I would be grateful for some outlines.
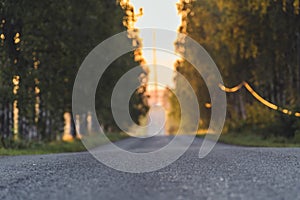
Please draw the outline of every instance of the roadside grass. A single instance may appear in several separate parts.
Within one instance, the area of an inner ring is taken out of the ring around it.
[[[300,141],[297,140],[292,138],[290,139],[282,137],[276,136],[274,136],[264,137],[258,134],[250,133],[246,132],[243,132],[239,133],[223,133],[220,137],[219,142],[227,144],[235,145],[239,146],[258,147],[300,147]],[[204,136],[199,136],[202,137]]]
[[[81,152],[86,151],[86,147],[85,147],[80,139],[75,139],[71,141],[56,141],[47,143],[41,142],[32,142],[28,144],[23,147],[13,148],[8,148],[6,149],[2,147],[0,147],[0,156],[7,156],[26,155],[30,155],[47,154],[58,153],[77,152]],[[111,134],[107,134],[107,137],[113,142],[129,137],[125,134],[121,133],[109,133]],[[93,141],[95,137],[92,136],[87,139]]]
[[[48,143],[38,142],[33,142],[22,147],[5,149],[0,147],[0,156],[30,155],[45,154],[59,153],[74,152],[79,152],[86,151],[85,147],[80,139],[75,139],[72,141],[67,142],[63,141],[57,141]],[[223,133],[220,138],[219,142],[226,144],[241,146],[256,147],[300,147],[300,139],[289,139],[282,137],[268,136],[270,137],[264,137],[258,134],[251,133],[247,132],[243,132],[235,133]],[[113,142],[126,138],[129,136],[123,133],[111,133],[106,136]],[[91,145],[97,146],[101,144],[105,144],[104,140],[99,142],[99,138],[92,135],[85,140]],[[198,137],[204,137],[205,135],[199,133]]]

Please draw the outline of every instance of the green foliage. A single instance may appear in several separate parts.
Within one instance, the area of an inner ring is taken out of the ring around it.
[[[254,131],[263,130],[275,124],[276,119],[275,118],[277,113],[272,110],[271,110],[260,103],[258,102],[253,102],[255,103],[246,105],[246,111],[247,115],[246,122],[246,126],[252,126],[252,128]]]
[[[300,98],[300,27],[299,0],[285,0],[281,1],[265,0],[256,0],[226,1],[220,0],[188,1],[182,0],[178,7],[180,12],[183,16],[183,25],[180,29],[181,32],[186,33],[201,44],[209,53],[218,66],[227,87],[235,86],[244,81],[249,82],[256,90],[263,97],[281,107],[287,107],[299,112]],[[270,110],[257,102],[252,96],[242,91],[234,94],[228,94],[228,116],[226,128],[230,130],[242,131],[243,129],[250,128],[255,131],[260,131],[267,135],[285,136],[289,138],[294,136],[299,119]],[[195,76],[195,71],[188,62],[177,62],[177,71],[183,74],[191,83],[198,97],[200,108],[207,100],[209,103],[209,95],[205,89],[205,84],[202,79]],[[180,40],[176,43],[180,53],[187,53],[179,50],[186,46]],[[200,116],[209,120],[209,113]],[[176,82],[177,87],[180,87],[180,83]]]
[[[133,67],[138,65],[134,61],[131,52],[120,57],[113,62],[104,73],[99,82],[96,94],[96,100],[97,104],[96,107],[98,118],[101,122],[107,132],[107,130],[114,132],[119,130],[118,126],[116,125],[112,115],[111,104],[111,98],[114,87],[119,79],[129,70]],[[132,119],[135,123],[139,124],[139,118],[146,115],[148,108],[145,95],[144,95],[146,88],[142,85],[141,88],[137,89],[130,99],[129,109]],[[134,83],[139,83],[138,76],[131,80]],[[146,73],[141,67],[139,74]],[[130,127],[131,124],[127,124],[127,127]],[[131,57],[133,59],[127,59]],[[123,94],[118,94],[121,96]]]
[[[300,142],[295,139],[291,138],[289,139],[285,137],[279,136],[262,137],[260,134],[258,134],[251,132],[243,131],[245,132],[241,132],[235,133],[237,132],[232,132],[224,134],[222,134],[219,140],[220,142],[233,145],[245,146],[254,147],[300,147],[299,143]]]
[[[84,1],[76,0],[72,1],[66,0],[41,1],[19,0],[13,1],[0,0],[0,34],[4,35],[5,39],[0,41],[0,137],[13,141],[13,102],[18,101],[19,117],[19,126],[20,140],[38,140],[49,141],[56,140],[63,131],[63,114],[71,111],[71,102],[73,83],[80,65],[89,52],[97,45],[112,35],[126,30],[122,23],[125,12],[115,1],[107,0],[102,1],[94,0]],[[105,86],[102,95],[98,97],[97,106],[101,109],[97,110],[105,116],[105,125],[114,127],[115,125],[109,113],[110,107],[107,103],[110,98],[109,88],[113,86],[112,83],[123,73],[127,71],[132,67],[139,65],[134,59],[132,54],[128,54],[113,64],[112,69],[105,76],[101,84]],[[134,95],[131,107],[135,104],[144,104],[138,106],[142,112],[133,109],[135,119],[142,115],[147,107],[143,101],[143,92]],[[20,78],[16,95],[12,92],[16,86],[11,81],[16,75]],[[36,105],[39,105],[39,114],[36,110]],[[16,42],[17,35],[20,41]],[[138,78],[132,81],[139,82]],[[131,42],[132,38],[127,40]]]
[[[9,148],[4,148],[0,146],[0,156],[5,155],[23,155],[44,154],[56,153],[75,152],[79,152],[86,151],[86,147],[83,144],[81,140],[77,139],[73,140],[75,141],[68,142],[58,141],[47,142],[47,143],[40,141],[41,142],[33,141],[28,142],[24,141],[12,141],[11,140],[12,144]],[[111,133],[106,135],[108,137],[110,141],[117,141],[126,138],[127,136],[126,134],[118,133]],[[91,136],[91,138],[87,138],[92,141],[93,139],[95,142],[95,137]],[[97,145],[99,145],[99,142],[96,142]]]
[[[226,132],[240,132],[251,131],[256,134],[263,138],[268,138],[277,137],[281,138],[282,137],[290,138],[297,137],[297,132],[299,132],[300,128],[299,124],[300,120],[296,117],[277,112],[266,107],[258,102],[254,102],[254,103],[246,105],[246,120],[241,119],[237,113],[229,109],[229,112],[231,112],[231,116],[226,125]]]
[[[297,142],[295,143],[300,143],[300,129],[298,129],[295,133],[294,140]]]
[[[169,118],[167,126],[168,132],[171,134],[177,133],[177,132],[179,128],[180,119],[181,115],[180,109],[180,105],[178,100],[173,92],[169,92],[169,101],[171,106],[172,104],[172,108],[171,108],[169,113],[168,114],[168,118]]]

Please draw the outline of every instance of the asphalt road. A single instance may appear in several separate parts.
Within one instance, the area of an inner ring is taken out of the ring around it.
[[[138,174],[125,173],[111,169],[100,163],[87,152],[79,153],[44,155],[32,156],[0,157],[0,200],[7,200],[19,199],[26,200],[46,200],[59,199],[64,200],[113,199],[136,200],[151,199],[263,199],[300,199],[300,148],[246,148],[218,144],[214,150],[204,159],[198,159],[198,152],[202,139],[196,139],[191,147],[179,160],[165,168],[154,172]],[[150,149],[163,146],[170,141],[171,137],[162,137],[145,140],[139,144],[132,145],[132,138],[122,141],[117,144],[133,151],[139,149]]]

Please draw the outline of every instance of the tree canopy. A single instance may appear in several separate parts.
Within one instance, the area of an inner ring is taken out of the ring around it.
[[[197,41],[206,49],[218,66],[224,80],[225,86],[232,87],[246,81],[262,96],[267,100],[276,104],[294,111],[299,111],[300,103],[300,29],[299,0],[243,0],[239,1],[205,0],[199,1],[181,0],[177,7],[182,17],[182,25],[179,31],[188,35]],[[256,101],[246,90],[242,89],[236,93],[228,95],[228,120],[227,127],[234,129],[246,126],[261,128],[276,127],[271,131],[282,130],[286,136],[293,135],[299,127],[299,120],[294,117],[272,111]],[[185,61],[178,61],[175,68],[188,79],[193,87],[198,97],[202,113],[202,128],[206,127],[209,121],[210,111],[205,105],[210,99],[204,82],[191,65]],[[176,44],[179,53],[189,53],[183,51],[185,45],[184,40],[178,40]],[[180,82],[176,81],[178,95],[185,89],[180,87]]]
[[[21,139],[55,140],[62,133],[64,124],[63,118],[64,112],[71,112],[71,98],[74,79],[82,61],[93,48],[110,36],[126,30],[123,24],[123,19],[126,15],[126,10],[122,9],[118,2],[109,0],[99,1],[95,0],[85,1],[76,0],[72,1],[68,0],[35,1],[23,0],[11,1],[7,0],[0,0],[0,33],[1,37],[0,44],[0,122],[0,136],[6,139],[14,139],[13,133],[18,132]],[[121,75],[135,66],[139,66],[140,60],[135,61],[133,52],[121,57],[110,66],[104,77],[100,82],[101,87],[96,97],[97,114],[106,128],[110,130],[117,129],[110,112],[110,99],[113,86]],[[145,90],[140,90],[133,95],[134,102],[130,105],[135,121],[148,110],[143,94]],[[13,128],[13,120],[17,116],[20,125]],[[134,43],[135,38],[128,38],[129,42]],[[142,68],[140,74],[148,74]],[[135,81],[140,81],[137,76]]]

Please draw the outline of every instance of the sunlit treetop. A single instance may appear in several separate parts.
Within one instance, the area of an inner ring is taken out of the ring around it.
[[[139,16],[140,18],[143,14],[143,9],[141,8],[139,9],[139,13],[137,14],[135,13],[135,9],[133,5],[130,1],[131,0],[119,0],[120,5],[123,10],[124,10],[125,14],[125,15],[123,18],[123,25],[130,31],[128,36],[132,39],[132,44],[134,47],[138,47],[134,52],[134,57],[135,61],[140,63],[142,65],[146,64],[145,58],[143,57],[142,48],[141,50],[142,44],[141,39],[139,36],[139,32],[137,28],[136,29],[135,24],[137,21]],[[145,72],[148,73],[148,69],[146,68],[145,67]]]

